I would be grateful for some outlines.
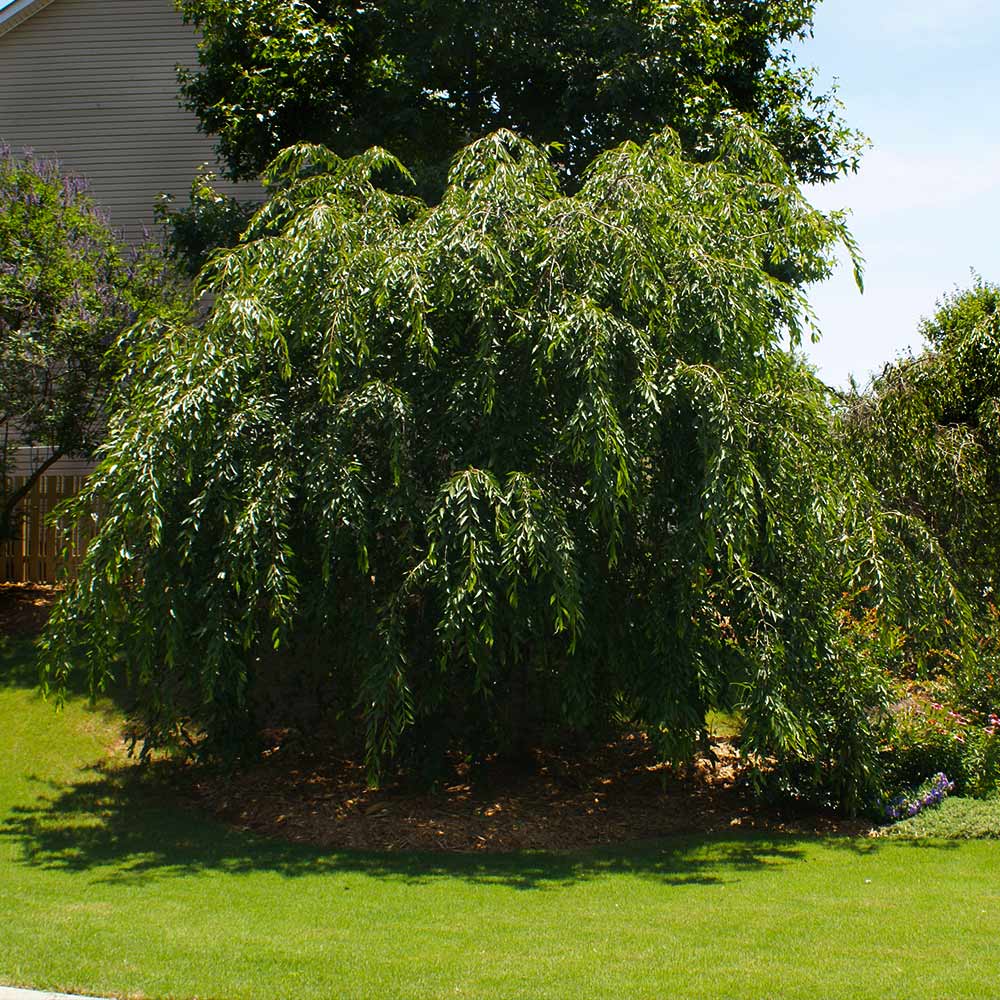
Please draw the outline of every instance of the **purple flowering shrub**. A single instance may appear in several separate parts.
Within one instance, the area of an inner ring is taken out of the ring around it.
[[[14,509],[24,490],[8,487],[4,475],[13,460],[13,449],[21,444],[48,446],[58,455],[89,455],[103,436],[109,395],[119,370],[116,344],[121,334],[141,317],[163,309],[169,299],[175,309],[181,300],[157,247],[128,248],[119,241],[104,215],[89,196],[84,179],[63,174],[55,161],[16,155],[0,144],[0,539],[14,531]]]

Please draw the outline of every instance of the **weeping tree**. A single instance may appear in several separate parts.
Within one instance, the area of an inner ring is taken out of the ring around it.
[[[710,158],[717,146],[720,117],[728,108],[744,114],[778,148],[801,182],[826,182],[857,169],[867,139],[846,124],[836,90],[822,91],[815,72],[800,62],[800,53],[811,34],[817,0],[374,0],[287,2],[271,0],[177,0],[178,7],[199,33],[198,69],[179,69],[182,100],[217,141],[218,155],[231,179],[255,179],[279,150],[299,142],[322,143],[345,157],[379,145],[405,160],[416,179],[416,190],[432,202],[441,196],[452,157],[466,144],[504,127],[538,143],[559,143],[559,172],[574,181],[598,153],[627,140],[642,141],[666,127],[675,128],[686,151],[702,159]],[[164,205],[170,251],[187,270],[199,269],[208,250],[233,245],[245,221],[246,206],[199,181],[187,205]]]
[[[740,119],[732,117],[715,160],[693,163],[670,131],[600,155],[573,194],[565,194],[548,153],[508,132],[494,133],[460,152],[436,206],[397,193],[402,166],[379,149],[345,160],[318,146],[289,147],[267,169],[270,197],[235,249],[215,254],[200,277],[215,306],[201,327],[159,322],[132,330],[127,371],[105,456],[77,510],[99,503],[105,518],[77,579],[58,603],[48,632],[47,678],[55,686],[82,668],[96,687],[124,679],[134,691],[147,747],[199,731],[208,747],[253,730],[269,690],[298,684],[347,739],[364,746],[373,779],[400,756],[425,766],[455,747],[475,756],[521,749],[538,740],[626,727],[645,728],[666,759],[683,760],[701,735],[711,706],[741,711],[748,749],[768,758],[804,760],[844,804],[855,807],[876,785],[875,751],[884,698],[880,673],[845,640],[836,610],[843,591],[863,588],[902,614],[951,595],[899,518],[886,513],[837,447],[828,401],[819,382],[782,344],[812,331],[802,290],[776,274],[824,275],[837,241],[851,242],[840,220],[809,208],[781,156]]]
[[[811,35],[816,0],[479,0],[385,0],[344,3],[339,0],[281,3],[268,0],[179,0],[178,7],[200,31],[198,71],[180,71],[182,95],[207,132],[218,136],[220,155],[233,178],[253,178],[281,148],[303,141],[324,143],[346,155],[378,144],[407,159],[422,190],[434,199],[440,194],[449,161],[460,147],[499,128],[509,128],[537,142],[559,142],[561,170],[576,177],[596,154],[626,140],[641,141],[668,125],[676,129],[686,149],[701,155],[715,147],[719,112],[732,108],[748,116],[780,150],[801,181],[828,181],[856,168],[865,138],[844,123],[836,94],[818,89],[815,73],[797,61],[795,49]]]
[[[905,512],[913,522],[923,524],[943,550],[971,613],[975,643],[964,645],[951,640],[928,645],[930,654],[919,666],[952,682],[955,695],[964,707],[991,714],[1000,699],[1000,613],[997,608],[1000,585],[1000,287],[978,278],[971,287],[944,297],[934,315],[920,326],[927,344],[922,352],[890,364],[865,392],[854,392],[844,400],[840,416],[844,444],[858,459],[868,480],[877,488],[884,505]],[[941,622],[943,612],[915,624],[916,632]]]
[[[843,430],[847,444],[859,457],[871,482],[876,485],[888,505],[907,511],[925,522],[944,547],[968,598],[974,602],[995,601],[1000,582],[1000,298],[1000,287],[978,279],[971,287],[942,299],[934,316],[920,326],[928,346],[921,353],[888,365],[866,393],[856,392],[844,402]]]

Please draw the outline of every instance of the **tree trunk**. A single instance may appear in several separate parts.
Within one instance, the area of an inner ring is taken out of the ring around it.
[[[0,511],[0,543],[11,541],[17,536],[18,520],[16,516],[16,509],[18,504],[29,495],[37,482],[53,464],[63,457],[64,452],[55,449],[52,454],[35,470],[31,474],[20,488],[9,494],[4,491]]]

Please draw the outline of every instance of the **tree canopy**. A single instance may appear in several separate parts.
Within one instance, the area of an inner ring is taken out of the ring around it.
[[[747,751],[807,761],[840,801],[856,807],[874,784],[883,676],[845,638],[838,612],[843,593],[861,589],[895,614],[948,607],[951,596],[918,525],[884,511],[838,445],[824,387],[782,344],[810,329],[802,290],[773,276],[776,260],[821,274],[846,232],[840,220],[809,208],[780,155],[739,117],[729,117],[712,161],[695,163],[672,131],[601,154],[569,194],[549,154],[507,131],[492,134],[462,151],[434,208],[377,183],[400,164],[378,148],[347,160],[312,144],[283,151],[264,174],[272,193],[238,247],[214,255],[201,278],[216,303],[204,326],[159,321],[139,330],[103,461],[76,510],[99,504],[106,515],[78,577],[52,615],[46,659],[51,684],[83,665],[95,685],[126,678],[136,693],[147,746],[203,731],[212,745],[258,726],[276,688],[299,687],[347,739],[364,743],[373,776],[400,755],[422,767],[455,747],[476,756],[554,735],[641,725],[669,759],[684,759],[714,705],[743,713]]]
[[[560,143],[559,167],[574,177],[601,151],[627,140],[643,141],[666,126],[676,129],[687,152],[709,158],[720,140],[719,113],[732,109],[742,112],[771,140],[803,181],[825,181],[857,166],[861,137],[844,125],[835,95],[816,92],[812,70],[798,66],[788,44],[809,34],[816,0],[490,0],[351,0],[292,0],[179,0],[183,13],[201,29],[200,69],[182,75],[182,93],[206,130],[218,135],[220,153],[233,178],[253,178],[280,149],[299,141],[322,142],[341,155],[352,155],[378,144],[404,159],[416,170],[422,194],[439,197],[451,157],[467,143],[499,128],[509,128],[538,143]]]

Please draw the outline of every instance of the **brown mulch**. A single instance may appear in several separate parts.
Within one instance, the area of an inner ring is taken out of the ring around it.
[[[561,850],[637,842],[680,833],[713,833],[743,829],[831,835],[857,835],[869,832],[869,825],[816,814],[793,815],[765,809],[749,797],[738,781],[745,764],[731,743],[713,739],[710,756],[701,758],[683,775],[657,763],[652,748],[643,736],[637,734],[584,753],[537,752],[531,773],[504,773],[499,766],[475,787],[458,764],[452,781],[435,794],[415,793],[400,785],[368,790],[363,767],[356,759],[311,757],[276,748],[247,770],[224,778],[192,775],[190,789],[197,804],[231,825],[263,835],[326,847],[384,851],[411,850],[507,852],[517,850]]]
[[[473,785],[467,766],[456,761],[451,778],[434,794],[413,792],[401,783],[369,790],[363,763],[322,749],[310,755],[277,743],[253,765],[234,775],[221,776],[197,768],[185,769],[181,782],[187,799],[233,826],[267,836],[326,847],[382,851],[427,850],[456,852],[572,849],[639,842],[677,833],[714,833],[742,829],[832,835],[867,834],[870,825],[825,814],[783,812],[764,808],[749,797],[740,780],[747,763],[730,741],[714,738],[709,751],[681,773],[659,763],[646,737],[635,734],[592,750],[536,750],[531,767],[512,770],[494,761]],[[59,589],[49,585],[0,583],[0,637],[30,638],[42,631]]]
[[[24,583],[0,583],[0,637],[25,638],[37,635],[45,625],[52,605],[59,593],[59,589],[51,585]]]

